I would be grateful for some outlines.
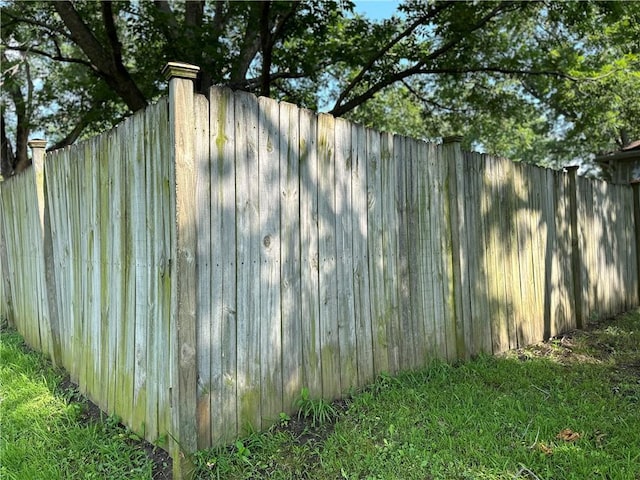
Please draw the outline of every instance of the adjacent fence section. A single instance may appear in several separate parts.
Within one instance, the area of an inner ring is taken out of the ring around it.
[[[2,303],[11,305],[11,316],[29,344],[47,354],[53,354],[52,338],[57,338],[59,357],[53,359],[65,368],[83,392],[105,411],[119,416],[126,424],[153,441],[168,433],[170,422],[169,398],[170,334],[172,233],[170,212],[171,190],[168,103],[165,99],[143,112],[138,113],[107,134],[47,155],[45,166],[49,237],[53,275],[45,286],[45,259],[33,168],[2,184],[3,238],[7,262],[2,265],[10,284],[10,296],[7,291]],[[52,320],[47,302],[48,289],[53,290],[57,317]]]
[[[1,306],[30,344],[52,356],[96,403],[153,442],[170,436],[177,477],[188,474],[188,452],[226,442],[247,431],[268,427],[283,412],[291,412],[303,387],[314,397],[334,398],[372,381],[378,374],[422,367],[432,358],[453,360],[520,347],[581,325],[593,316],[614,314],[640,304],[638,245],[640,208],[639,189],[578,178],[575,169],[563,173],[460,150],[460,138],[450,137],[440,146],[380,132],[288,104],[214,86],[207,97],[193,93],[194,67],[176,64],[169,70],[171,95],[98,138],[47,155],[42,175],[36,167],[1,185]]]
[[[163,101],[131,117],[109,133],[72,147],[52,153],[46,163],[47,190],[51,216],[56,296],[59,300],[58,308],[62,362],[80,388],[104,410],[117,415],[135,430],[154,440],[160,431],[166,434],[169,421],[168,394],[170,297],[171,281],[171,225],[169,216],[170,190],[167,101]]]
[[[2,213],[0,224],[3,229],[1,254],[3,279],[3,309],[6,316],[12,320],[29,345],[49,356],[53,351],[48,302],[46,291],[44,257],[43,229],[40,218],[39,202],[36,185],[36,168],[29,168],[20,175],[5,182],[0,192],[0,206]]]
[[[601,181],[578,178],[577,183],[578,227],[578,249],[580,253],[580,273],[581,291],[576,299],[581,303],[583,315],[587,319],[602,312],[621,311],[637,305],[639,301],[638,255],[640,254],[637,222],[639,213],[637,202],[634,209],[634,194],[636,199],[640,185],[636,184],[633,189],[628,186]]]

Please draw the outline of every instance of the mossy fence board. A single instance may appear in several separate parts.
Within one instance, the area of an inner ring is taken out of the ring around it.
[[[40,175],[38,166],[0,184],[1,312],[14,322],[29,344],[53,358],[94,402],[152,442],[168,441],[178,475],[187,476],[189,465],[182,453],[227,442],[254,429],[268,428],[283,411],[293,412],[296,397],[305,386],[313,397],[335,398],[372,381],[378,374],[418,368],[435,358],[453,360],[520,347],[577,327],[597,315],[610,315],[639,305],[638,188],[579,178],[575,171],[554,171],[460,150],[459,138],[448,138],[440,146],[380,132],[291,105],[213,86],[208,97],[193,93],[193,71],[187,69],[170,79],[170,95],[104,135],[47,155]],[[42,145],[33,154],[44,156]]]

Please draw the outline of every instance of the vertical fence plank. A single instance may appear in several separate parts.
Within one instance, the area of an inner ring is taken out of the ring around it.
[[[352,218],[353,280],[355,326],[356,330],[356,348],[358,377],[357,384],[361,386],[370,383],[374,377],[373,347],[372,340],[371,299],[369,292],[370,286],[370,277],[368,269],[368,259],[371,254],[368,250],[367,243],[369,229],[368,224],[367,158],[366,131],[362,125],[353,124],[351,132],[351,148]]]
[[[99,281],[98,288],[99,302],[98,315],[100,326],[100,342],[101,356],[99,364],[100,380],[102,391],[99,397],[99,404],[102,410],[108,411],[109,407],[108,400],[112,387],[109,381],[111,360],[109,321],[111,311],[110,297],[113,286],[110,277],[112,257],[109,256],[110,234],[109,225],[111,213],[110,208],[110,189],[111,183],[108,169],[110,160],[109,155],[109,134],[98,137],[96,167],[100,173],[98,177],[98,193],[97,197],[98,205],[98,216],[97,235],[99,239],[99,244],[96,259],[99,271]]]
[[[478,306],[477,291],[479,285],[473,285],[471,279],[480,279],[480,273],[477,268],[477,259],[481,257],[476,250],[477,241],[475,226],[480,216],[476,209],[479,202],[475,201],[474,188],[477,175],[473,175],[474,167],[472,155],[461,152],[456,165],[456,176],[458,200],[458,215],[462,222],[459,236],[460,248],[464,254],[461,258],[461,275],[460,279],[464,326],[464,342],[466,346],[466,356],[474,356],[478,350],[477,340],[481,338],[477,330],[476,313]]]
[[[419,208],[418,212],[420,233],[421,257],[420,267],[421,271],[420,275],[422,283],[422,296],[424,308],[424,330],[426,349],[424,361],[437,356],[436,324],[437,320],[435,309],[434,284],[438,281],[435,277],[434,256],[432,248],[433,239],[432,224],[431,184],[432,174],[430,162],[435,154],[435,145],[431,143],[422,143],[418,183],[419,193]]]
[[[38,272],[38,283],[39,299],[41,344],[43,353],[51,358],[54,364],[59,364],[59,335],[56,298],[54,293],[55,287],[53,276],[53,259],[51,249],[52,241],[50,227],[50,211],[46,200],[45,149],[47,140],[33,140],[28,143],[32,150],[32,160],[35,179],[35,185],[40,223],[40,234],[38,240],[38,257],[39,261]]]
[[[631,234],[631,239],[632,247],[634,250],[635,266],[633,278],[636,288],[635,290],[636,294],[635,299],[631,300],[637,305],[640,301],[640,182],[637,181],[632,184],[632,192],[630,193],[632,216],[635,228]]]
[[[303,356],[303,380],[313,398],[319,398],[322,394],[320,306],[319,287],[319,241],[318,232],[319,206],[318,191],[319,181],[318,172],[317,117],[312,111],[302,109],[300,113],[300,190],[301,268],[301,301]]]
[[[473,220],[475,224],[475,238],[474,242],[476,250],[475,254],[479,275],[479,279],[472,279],[476,293],[476,308],[474,312],[474,332],[477,332],[480,351],[488,354],[492,353],[491,306],[489,293],[488,254],[488,237],[485,227],[486,222],[485,213],[486,204],[485,183],[487,163],[485,155],[474,153],[472,157],[473,170],[471,174],[475,176],[474,184],[473,199],[475,206],[475,216]]]
[[[411,283],[409,261],[411,248],[409,239],[410,221],[410,214],[408,210],[408,178],[411,162],[410,147],[408,138],[396,135],[394,138],[393,165],[395,172],[396,184],[395,195],[392,204],[397,211],[398,219],[397,237],[398,241],[396,253],[397,259],[397,275],[395,279],[397,283],[399,304],[399,315],[394,330],[394,348],[397,355],[398,370],[411,369],[411,362],[415,355],[414,346],[414,334],[411,323],[413,314],[409,288]]]
[[[386,259],[384,236],[385,227],[384,218],[384,203],[387,199],[384,194],[382,186],[383,172],[383,162],[390,163],[392,137],[388,134],[382,134],[367,128],[365,132],[368,148],[366,153],[367,173],[367,216],[368,230],[367,245],[369,253],[368,260],[368,274],[370,281],[371,312],[374,374],[378,375],[389,371],[388,342],[388,313],[385,309],[386,304],[385,273],[384,266]]]
[[[259,196],[256,188],[258,184],[258,161],[257,154],[258,132],[258,105],[256,97],[247,93],[237,92],[235,106],[236,169],[237,279],[238,284],[237,311],[237,377],[238,385],[237,397],[238,431],[246,433],[260,426],[259,351],[259,331],[257,307],[260,301],[254,303],[254,294],[259,291],[259,242],[257,229],[259,218]]]
[[[135,259],[135,293],[134,366],[132,429],[140,435],[144,437],[147,395],[147,362],[148,344],[147,340],[148,324],[149,283],[148,284],[149,257],[147,253],[147,234],[149,226],[149,212],[147,202],[148,195],[146,183],[147,168],[144,147],[144,112],[139,111],[131,119],[131,127],[133,135],[132,148],[134,156],[132,163],[133,174],[135,181],[135,189],[134,196],[137,208],[136,226],[133,233],[133,255]]]
[[[353,235],[352,212],[353,214],[351,176],[353,165],[353,160],[351,150],[351,124],[345,120],[338,118],[335,124],[335,192],[336,212],[335,216],[336,244],[336,258],[337,302],[338,306],[337,315],[341,384],[341,392],[346,392],[349,388],[357,386],[356,332],[353,289],[353,263],[352,240]]]
[[[380,161],[382,218],[382,236],[384,289],[383,302],[381,309],[381,322],[386,328],[386,350],[388,358],[388,373],[395,373],[401,368],[400,361],[400,347],[401,305],[399,280],[399,262],[398,255],[400,226],[397,199],[397,178],[396,152],[400,151],[400,146],[396,147],[395,142],[400,141],[400,137],[382,134],[380,148]]]
[[[131,119],[121,126],[120,137],[121,158],[128,171],[123,171],[121,179],[124,183],[123,202],[124,213],[121,234],[123,261],[124,306],[119,337],[120,382],[119,389],[121,395],[119,403],[120,411],[119,415],[130,426],[132,421],[134,369],[136,285],[136,259],[134,255],[134,232],[139,216],[139,204],[135,196],[136,180],[135,174],[130,174],[130,169],[134,168],[134,154],[130,148],[130,140],[127,134]]]
[[[282,317],[282,338],[283,406],[289,409],[302,389],[302,328],[299,304],[301,299],[300,282],[300,183],[299,172],[300,148],[298,108],[294,105],[282,102],[280,106],[280,199],[281,206],[280,219],[281,242],[280,283]]]
[[[227,437],[225,433],[229,417],[233,418],[234,432],[236,423],[235,407],[231,416],[229,412],[229,389],[224,381],[225,368],[230,362],[228,358],[223,358],[223,345],[227,346],[227,352],[231,353],[232,345],[223,342],[229,341],[229,336],[223,336],[223,325],[227,317],[224,301],[227,286],[224,282],[224,276],[232,262],[223,250],[224,241],[228,241],[229,228],[226,224],[227,239],[223,230],[223,220],[229,215],[225,213],[224,197],[231,194],[235,204],[235,192],[224,191],[225,181],[235,185],[235,176],[233,171],[229,171],[229,166],[233,166],[233,138],[234,112],[233,99],[229,90],[213,87],[209,91],[210,106],[209,111],[209,142],[211,165],[209,170],[210,178],[210,230],[203,235],[209,235],[211,252],[210,265],[211,290],[210,347],[210,425],[211,445],[221,444]]]
[[[160,304],[159,285],[162,273],[159,253],[163,246],[161,227],[162,193],[159,188],[160,166],[163,162],[158,143],[160,142],[158,134],[163,124],[158,110],[165,105],[157,104],[148,108],[144,117],[144,154],[146,162],[145,186],[147,193],[148,208],[146,253],[148,264],[147,268],[148,280],[148,305],[147,316],[148,322],[147,335],[146,378],[146,406],[144,414],[145,422],[144,426],[145,438],[152,442],[158,441],[159,434],[158,403],[161,373],[163,369],[160,363],[160,351],[165,348],[162,341],[163,336]]]
[[[260,212],[260,289],[260,356],[261,373],[260,378],[261,392],[262,424],[267,425],[273,423],[283,409],[283,370],[282,317],[280,287],[281,283],[280,267],[281,235],[280,216],[280,196],[273,193],[280,191],[280,155],[281,147],[279,141],[280,117],[280,108],[277,102],[262,96],[259,100],[260,113],[259,122],[259,177],[258,181]]]
[[[441,177],[443,168],[442,161],[442,146],[433,146],[428,160],[429,182],[428,196],[429,210],[429,226],[430,236],[429,255],[431,259],[432,290],[431,295],[434,314],[434,356],[443,359],[447,359],[447,352],[445,326],[445,316],[443,266],[443,258],[441,244],[442,229],[441,224],[443,218],[441,205],[443,197],[443,191]]]
[[[335,120],[331,115],[321,114],[318,118],[318,218],[319,240],[319,275],[321,352],[323,395],[326,398],[336,398],[341,393],[338,327],[337,317],[338,313],[336,278],[336,243],[335,220],[336,207],[335,202]]]
[[[407,139],[407,145],[409,156],[409,160],[405,166],[406,183],[407,187],[406,195],[408,219],[407,228],[409,280],[410,328],[413,333],[412,340],[412,348],[413,354],[408,364],[409,368],[419,368],[423,363],[426,353],[424,316],[425,318],[425,310],[421,293],[424,288],[422,281],[421,268],[423,252],[421,229],[419,214],[420,210],[418,197],[419,182],[422,159],[422,153],[421,142],[411,139]]]
[[[197,237],[196,266],[198,294],[196,304],[196,348],[198,372],[197,391],[197,413],[198,449],[211,447],[211,397],[212,393],[211,368],[211,346],[213,341],[219,341],[211,336],[212,311],[211,258],[211,199],[209,143],[209,103],[206,97],[197,95],[195,99],[194,107],[195,127],[195,167],[194,171],[196,193],[196,223]]]
[[[237,387],[236,364],[236,300],[237,296],[236,275],[237,260],[235,251],[236,239],[236,193],[235,184],[236,180],[235,143],[234,131],[235,127],[235,98],[231,90],[212,88],[210,92],[211,146],[215,146],[214,167],[211,171],[212,175],[212,198],[215,202],[212,212],[212,232],[219,232],[219,242],[213,243],[215,257],[220,263],[219,271],[212,283],[221,290],[220,304],[215,313],[212,338],[220,338],[220,342],[213,344],[215,348],[212,352],[212,367],[219,373],[219,380],[214,383],[214,388],[219,385],[219,403],[215,403],[213,397],[211,408],[216,410],[217,414],[212,416],[212,444],[232,441],[237,431],[236,397]],[[234,246],[234,251],[230,254],[225,253],[226,246]]]
[[[437,190],[440,194],[437,217],[440,221],[440,234],[439,238],[441,255],[444,314],[443,318],[447,359],[452,361],[458,358],[458,344],[456,318],[455,286],[452,229],[454,229],[452,205],[452,186],[451,177],[454,171],[453,158],[443,145],[440,151],[439,170],[439,176],[437,182]]]
[[[102,359],[105,354],[102,350],[101,336],[102,332],[100,300],[101,296],[100,233],[100,210],[99,206],[100,192],[100,170],[98,137],[93,137],[88,143],[92,154],[87,159],[90,164],[85,167],[90,177],[87,182],[87,192],[93,192],[87,200],[85,195],[85,205],[90,205],[88,218],[90,227],[88,241],[87,277],[89,282],[88,289],[89,300],[88,311],[90,328],[90,343],[92,351],[87,354],[89,361],[88,368],[90,396],[97,404],[101,403],[103,384],[101,373],[101,367]]]
[[[527,165],[517,165],[516,170],[516,187],[521,205],[517,230],[518,240],[518,249],[521,277],[520,281],[523,301],[521,318],[523,335],[523,346],[536,342],[541,340],[534,335],[532,317],[539,315],[536,306],[536,287],[534,255],[534,240],[535,236],[531,221],[535,216],[536,212],[532,204],[532,189],[531,176],[535,167]]]
[[[447,211],[445,228],[447,232],[446,238],[450,240],[451,255],[447,260],[451,266],[451,278],[449,282],[451,308],[450,321],[454,332],[456,357],[462,360],[467,354],[468,345],[466,335],[468,329],[464,326],[470,315],[470,305],[468,301],[469,296],[462,293],[466,278],[469,260],[467,251],[463,247],[467,228],[463,211],[464,191],[464,181],[460,176],[463,166],[460,146],[461,136],[443,138],[443,151],[447,163],[448,173],[445,182],[447,193],[446,200]]]

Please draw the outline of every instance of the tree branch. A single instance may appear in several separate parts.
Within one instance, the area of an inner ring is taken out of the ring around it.
[[[75,63],[80,64],[93,69],[93,65],[89,62],[83,59],[67,57],[62,56],[60,52],[59,47],[55,46],[58,54],[52,54],[48,52],[35,48],[31,47],[24,47],[16,45],[5,45],[6,49],[10,51],[17,51],[27,53],[31,53],[46,57],[56,61],[60,61],[68,63]]]
[[[465,110],[447,106],[440,103],[432,99],[426,98],[422,95],[416,90],[404,79],[401,81],[411,94],[415,96],[418,100],[426,104],[434,106],[440,110],[458,113],[465,111]]]
[[[258,52],[260,47],[260,35],[255,34],[259,27],[259,13],[260,4],[256,3],[250,3],[249,10],[243,41],[232,72],[230,80],[232,84],[240,84],[245,78],[251,62]]]
[[[170,43],[174,43],[178,42],[178,35],[179,30],[175,15],[168,1],[164,0],[154,0],[154,4],[157,10],[167,17],[167,23],[161,22],[161,29],[166,38]]]
[[[115,65],[122,65],[122,46],[120,40],[119,42],[116,26],[114,20],[111,0],[109,1],[103,0],[101,3],[102,15],[113,58]]]
[[[186,2],[185,7],[185,25],[191,27],[199,27],[202,25],[202,21],[204,12],[204,1],[198,0],[199,1],[193,0]]]
[[[4,111],[4,105],[0,112],[0,175],[5,179],[14,173],[15,158],[11,144],[7,136]]]
[[[71,36],[66,32],[52,28],[51,25],[41,22],[31,18],[19,17],[15,15],[9,10],[3,10],[2,14],[7,16],[11,18],[18,23],[22,23],[35,26],[42,28],[47,31],[51,35],[61,35],[70,40],[72,40]]]
[[[503,11],[504,8],[512,5],[512,2],[502,2],[493,9],[478,21],[456,37],[438,49],[435,50],[420,62],[424,64],[441,56],[450,50],[463,40],[464,40],[466,36],[483,27],[490,21]]]
[[[148,104],[145,97],[131,77],[121,61],[114,52],[110,55],[86,25],[70,1],[54,2],[55,8],[68,29],[74,42],[90,60],[93,68],[121,98],[133,112],[143,108]]]
[[[13,79],[4,83],[3,87],[6,91],[14,104],[16,117],[16,135],[14,164],[13,165],[15,172],[19,172],[25,169],[29,165],[29,161],[27,151],[27,143],[30,129],[29,120],[30,107],[29,103],[33,85],[28,65],[25,61],[26,82],[28,86],[27,99],[25,99],[19,83]],[[9,63],[6,56],[3,51],[0,57],[3,63]]]
[[[412,67],[399,72],[378,82],[361,94],[344,104],[336,102],[330,113],[335,116],[340,116],[373,97],[378,92],[391,84],[417,74],[432,73],[468,73],[475,70],[462,70],[458,72],[454,69],[425,69],[423,65],[441,56],[453,48],[462,41],[468,35],[481,28],[503,11],[504,8],[513,4],[510,2],[502,2],[475,23],[469,26],[464,32],[460,32],[457,37],[448,42],[422,59]]]
[[[91,123],[93,115],[95,114],[95,110],[89,110],[79,121],[74,127],[64,138],[57,142],[46,150],[50,151],[62,148],[66,146],[70,145],[75,142],[85,128]]]
[[[500,67],[478,67],[455,69],[457,68],[423,68],[419,62],[412,67],[403,71],[397,73],[371,87],[365,92],[343,105],[334,108],[329,113],[335,116],[340,116],[373,97],[377,92],[394,83],[419,74],[444,74],[455,75],[471,73],[496,73],[513,75],[546,76],[554,76],[574,80],[580,80],[563,72],[547,70],[511,69]]]
[[[366,74],[373,66],[380,59],[402,40],[412,34],[418,26],[425,24],[447,8],[453,7],[453,3],[441,3],[435,7],[426,15],[419,18],[410,25],[396,37],[392,39],[372,57],[340,95],[335,105],[340,105],[348,95],[360,82]]]
[[[269,1],[262,3],[260,25],[260,32],[262,51],[261,85],[260,90],[260,95],[267,97],[270,95],[270,80],[269,75],[272,62],[272,55],[271,28],[269,16],[271,3]]]

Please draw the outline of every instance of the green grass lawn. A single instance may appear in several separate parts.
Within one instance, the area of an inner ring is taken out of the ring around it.
[[[196,453],[199,479],[475,479],[544,480],[581,479],[640,480],[640,310],[575,333],[495,358],[483,357],[455,367],[437,361],[421,372],[406,373],[397,377],[381,376],[374,384],[345,401],[329,404],[302,395],[298,405],[308,418],[282,415],[280,424],[267,433],[250,435],[231,446]],[[5,330],[0,337],[0,413],[2,417],[0,479],[135,479],[170,478],[167,457],[149,456],[148,449],[113,419],[88,415],[91,406],[62,384],[62,378],[37,354],[26,352],[19,335]]]
[[[103,417],[69,385],[61,373],[54,370],[49,363],[38,354],[26,350],[22,338],[14,332],[4,329],[0,336],[0,480],[132,479],[151,479],[153,471],[158,469],[148,452],[149,448],[112,418]],[[154,474],[154,478],[166,478]]]
[[[640,480],[640,310],[612,322],[496,358],[484,357],[456,367],[436,362],[424,371],[404,374],[396,378],[382,377],[374,385],[345,402],[334,423],[327,422],[319,428],[283,416],[281,426],[266,434],[255,434],[228,448],[198,452],[199,478],[330,479],[535,479],[539,480],[584,479]],[[327,409],[325,405],[316,402],[317,413]],[[311,400],[307,410],[314,412]]]

